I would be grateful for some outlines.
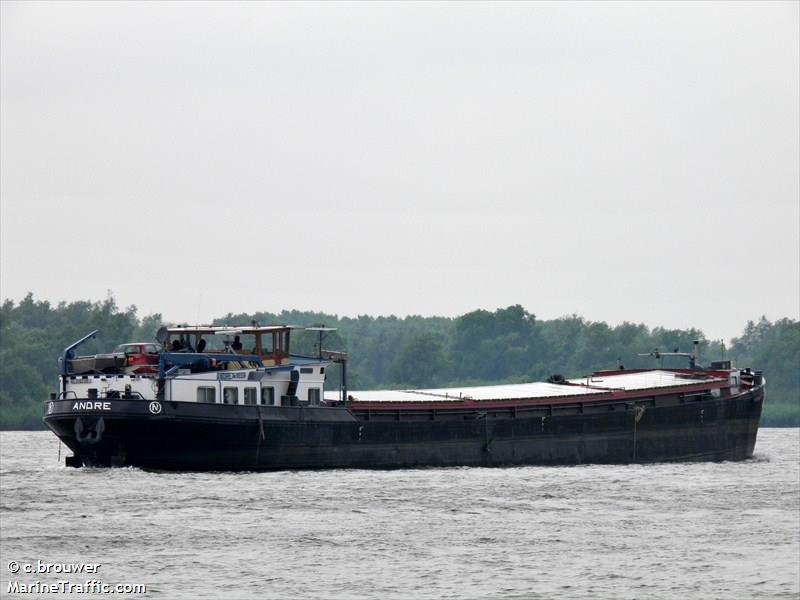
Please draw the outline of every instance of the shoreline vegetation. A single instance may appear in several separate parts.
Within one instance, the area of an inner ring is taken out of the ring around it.
[[[572,314],[545,322],[518,304],[494,311],[476,310],[457,317],[387,316],[342,317],[318,312],[286,310],[280,313],[228,314],[213,320],[213,325],[272,324],[337,327],[337,331],[327,334],[323,348],[348,352],[348,388],[356,389],[436,387],[506,383],[542,380],[555,373],[578,378],[596,369],[615,368],[620,360],[628,368],[683,367],[685,362],[671,356],[657,360],[636,355],[657,349],[691,351],[693,340],[700,339],[700,364],[724,358],[765,372],[768,393],[761,422],[762,427],[800,427],[800,321],[784,318],[771,322],[764,317],[746,323],[741,336],[733,339],[728,349],[721,340],[709,340],[697,329],[668,329],[627,322],[613,327]],[[57,386],[57,359],[64,347],[96,328],[101,332],[81,349],[82,354],[110,351],[117,343],[154,340],[156,329],[165,323],[159,313],[138,318],[136,306],[120,309],[111,295],[106,300],[52,303],[35,300],[31,293],[18,303],[6,299],[0,308],[0,430],[41,430],[41,404]],[[317,333],[297,330],[292,333],[293,354],[317,354]],[[330,369],[327,388],[339,388],[339,366]]]

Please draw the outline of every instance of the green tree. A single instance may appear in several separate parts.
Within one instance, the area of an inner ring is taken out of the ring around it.
[[[443,344],[440,338],[434,334],[428,333],[420,333],[410,337],[405,341],[392,361],[390,368],[390,377],[392,382],[415,387],[434,387],[440,382],[443,375],[447,370],[447,362]]]

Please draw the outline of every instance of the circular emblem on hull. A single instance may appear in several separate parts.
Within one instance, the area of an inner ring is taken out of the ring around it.
[[[54,408],[54,404],[53,402],[49,402],[48,404],[47,413],[48,415],[53,413]]]
[[[157,401],[154,401],[149,404],[149,411],[153,414],[158,414],[161,412],[162,408],[161,403]]]

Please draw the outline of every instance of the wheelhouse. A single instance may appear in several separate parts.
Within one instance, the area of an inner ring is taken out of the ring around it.
[[[281,365],[289,361],[290,352],[291,326],[261,326],[239,327],[211,326],[182,326],[167,328],[163,338],[164,349],[169,352],[214,353],[233,353],[259,356],[265,366]]]

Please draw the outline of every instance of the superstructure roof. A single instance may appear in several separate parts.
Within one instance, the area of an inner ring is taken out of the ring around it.
[[[254,333],[258,332],[291,329],[303,329],[300,327],[285,325],[255,326],[215,326],[205,325],[187,326],[171,327],[167,328],[168,333],[191,333],[222,334],[227,333],[231,334],[244,333]]]

